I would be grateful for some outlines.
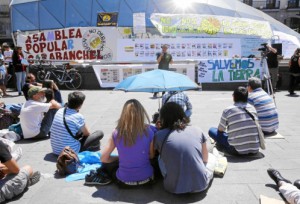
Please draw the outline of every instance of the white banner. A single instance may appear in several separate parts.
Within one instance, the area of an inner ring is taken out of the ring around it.
[[[93,68],[97,78],[101,87],[114,87],[122,81],[128,77],[131,76],[156,69],[157,69],[158,65],[156,64],[132,64],[130,65],[93,65]],[[174,65],[170,65],[170,69],[175,71],[175,72],[183,74],[188,76],[191,80],[195,81],[195,64],[172,64]]]
[[[270,39],[273,35],[270,25],[267,21],[262,21],[245,18],[230,17],[226,16],[191,14],[170,14],[152,13],[150,19],[153,24],[158,30],[162,35],[173,36],[190,36],[213,37],[231,37],[231,38],[235,36],[240,37],[256,37],[261,38]]]
[[[203,60],[199,61],[198,66],[198,83],[219,83],[240,82],[246,82],[251,77],[262,78],[263,69],[261,65],[261,61],[254,58],[240,58],[236,59],[211,59]]]
[[[18,40],[17,38],[18,46],[22,47],[25,52],[30,53],[26,55],[28,59],[38,59],[61,60],[71,61],[82,60],[94,60],[111,61],[116,60],[115,54],[116,55],[118,32],[116,28],[107,27],[103,28],[95,27],[76,27],[72,28],[68,28],[56,30],[51,30],[29,35],[28,36],[22,35],[18,35]]]
[[[135,39],[134,41],[130,39],[118,39],[118,59],[121,61],[128,61],[129,59],[133,61],[156,61],[157,57],[157,54],[161,52],[161,46],[165,44],[169,45],[168,51],[172,56],[174,60],[188,60],[207,59],[230,58],[236,55],[241,56],[241,46],[240,39],[220,38],[169,38],[165,39]]]

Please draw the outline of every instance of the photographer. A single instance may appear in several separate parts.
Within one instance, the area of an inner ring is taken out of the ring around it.
[[[63,106],[63,102],[62,97],[60,91],[58,87],[53,80],[44,80],[43,84],[42,85],[43,88],[51,89],[53,92],[54,97],[53,99],[55,100]]]
[[[266,44],[265,47],[267,50],[267,62],[272,83],[272,87],[274,91],[276,90],[276,86],[278,78],[278,56],[277,49],[272,47],[271,45]]]

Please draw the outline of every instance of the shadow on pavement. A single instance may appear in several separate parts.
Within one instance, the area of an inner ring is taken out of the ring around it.
[[[206,197],[207,191],[199,193],[194,193],[184,194],[178,195],[169,193],[164,190],[162,181],[161,181],[151,186],[146,186],[134,188],[129,189],[121,188],[114,184],[108,186],[104,186],[96,187],[97,191],[92,194],[92,197],[97,198],[101,198],[107,201],[112,202],[140,203],[160,202],[161,203],[192,203],[200,201]]]
[[[52,153],[49,153],[45,155],[44,159],[45,161],[54,162],[55,162],[56,164],[57,160],[58,157]]]
[[[252,161],[260,159],[262,159],[266,156],[263,153],[259,152],[257,154],[250,156],[242,156],[226,155],[228,154],[224,155],[227,157],[228,162],[235,163],[239,163]]]

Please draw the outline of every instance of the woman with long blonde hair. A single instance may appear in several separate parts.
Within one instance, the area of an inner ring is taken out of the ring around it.
[[[124,104],[123,109],[117,124],[116,128],[113,132],[111,138],[109,138],[108,144],[101,153],[101,157],[102,167],[94,171],[87,175],[85,183],[88,184],[104,185],[110,183],[112,180],[118,184],[125,186],[136,186],[150,183],[153,179],[153,167],[151,166],[150,159],[154,157],[154,149],[153,144],[154,132],[149,123],[150,123],[149,116],[140,102],[135,99],[131,99]],[[118,156],[111,156],[111,154],[116,147],[118,151]]]

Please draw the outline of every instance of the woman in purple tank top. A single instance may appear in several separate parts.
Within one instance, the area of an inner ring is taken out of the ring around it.
[[[109,138],[108,144],[101,153],[101,157],[102,167],[86,176],[86,184],[95,184],[104,185],[110,183],[112,180],[118,184],[128,186],[134,186],[148,184],[153,180],[153,168],[151,165],[150,161],[154,156],[154,148],[153,144],[154,132],[149,124],[150,122],[149,117],[141,103],[135,99],[131,99],[124,104],[122,112],[118,121],[116,129],[114,130],[111,138]],[[115,148],[117,148],[119,156],[112,156],[111,154]]]

